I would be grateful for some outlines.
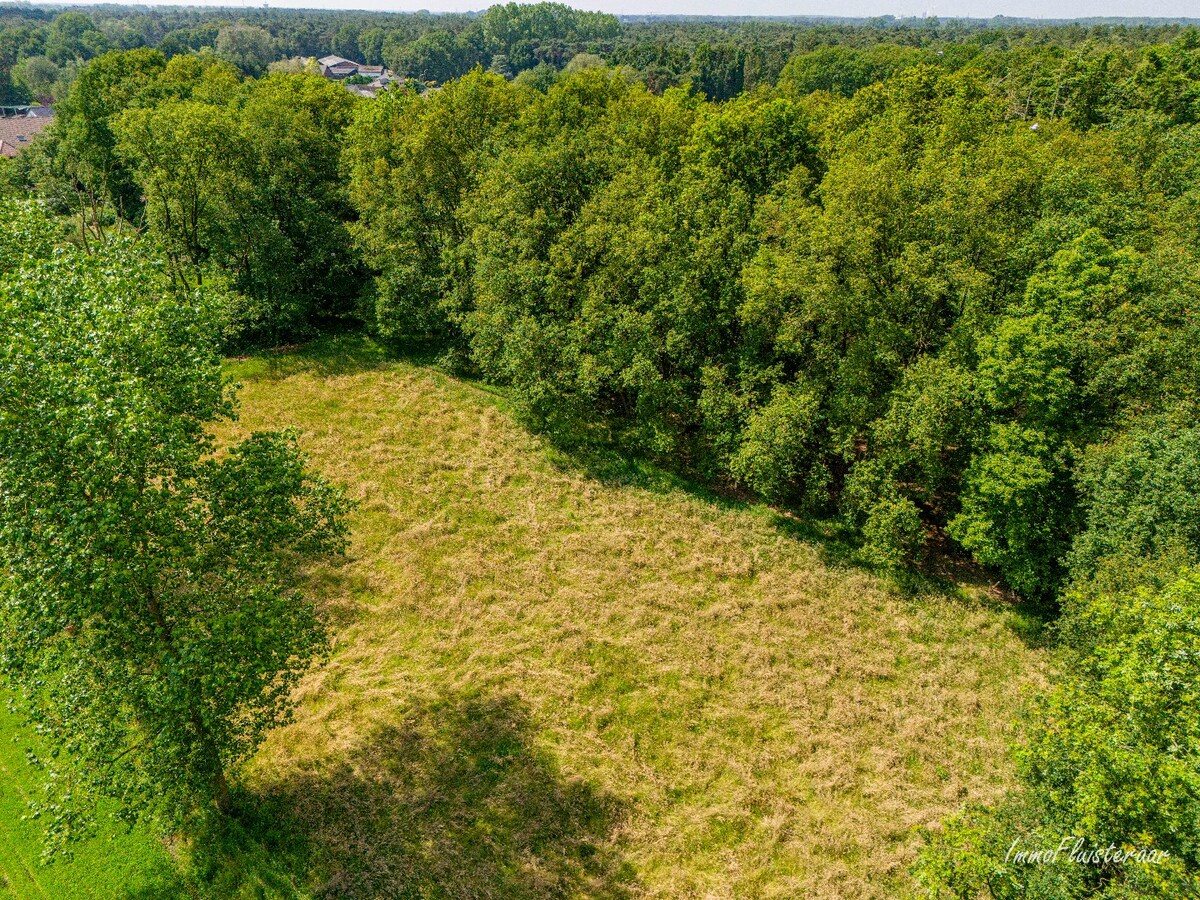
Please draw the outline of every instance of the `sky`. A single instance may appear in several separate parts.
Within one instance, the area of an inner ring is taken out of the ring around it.
[[[567,0],[577,8],[625,14],[756,15],[811,15],[865,17],[888,15],[989,18],[998,15],[1041,18],[1130,17],[1200,18],[1200,0]],[[268,0],[268,6],[397,11],[466,11],[483,9],[502,0]],[[184,0],[130,0],[130,2],[239,7],[256,7],[264,5],[261,0],[208,0],[201,3],[189,3]]]

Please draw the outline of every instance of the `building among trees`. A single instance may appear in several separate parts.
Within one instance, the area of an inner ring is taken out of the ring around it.
[[[53,110],[47,106],[2,107],[0,117],[0,156],[11,158],[16,156],[53,121]]]
[[[327,79],[344,82],[353,92],[368,96],[374,96],[378,91],[387,87],[393,79],[392,72],[382,65],[366,65],[334,55],[328,55],[317,60],[320,74]]]

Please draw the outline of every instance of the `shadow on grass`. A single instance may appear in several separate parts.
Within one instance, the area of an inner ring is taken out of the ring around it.
[[[521,703],[514,698],[473,696],[443,699],[415,711],[399,727],[385,727],[325,769],[285,775],[260,793],[240,797],[241,812],[202,842],[207,850],[195,860],[202,896],[365,898],[438,897],[474,898],[625,897],[634,886],[631,867],[612,849],[612,834],[623,813],[618,803],[587,784],[564,776],[551,758],[533,745],[533,727]],[[141,900],[170,896],[162,891],[138,894]]]
[[[863,557],[860,539],[847,521],[839,516],[796,515],[783,508],[772,507],[757,498],[688,478],[646,459],[639,458],[617,448],[607,437],[591,435],[586,439],[543,433],[551,446],[550,461],[561,470],[577,472],[608,485],[629,486],[660,494],[683,492],[721,509],[737,510],[762,517],[776,530],[816,549],[825,566],[864,570],[884,579],[903,596],[910,599],[954,597],[1010,613],[1009,625],[1027,646],[1039,648],[1052,644],[1051,625],[1057,617],[1056,605],[1025,600],[1008,591],[967,555],[952,546],[944,534],[928,546],[926,558],[918,564],[900,570],[877,567]]]
[[[494,387],[476,379],[462,357],[451,345],[433,340],[407,340],[382,342],[361,331],[348,331],[324,336],[308,342],[252,351],[228,358],[226,362],[227,375],[238,381],[274,380],[300,374],[328,377],[372,371],[393,362],[403,362],[413,366],[437,371],[440,375],[452,377],[492,394],[497,393]]]
[[[826,564],[848,566],[862,566],[852,532],[840,518],[813,516],[801,517],[773,507],[730,486],[713,485],[674,471],[652,461],[632,455],[603,440],[583,441],[576,438],[564,439],[549,433],[543,433],[551,446],[550,462],[562,471],[574,471],[610,486],[627,486],[659,494],[685,493],[719,509],[742,511],[762,517],[778,530],[792,538],[816,546]]]
[[[386,364],[393,357],[385,348],[361,334],[348,333],[328,336],[302,345],[293,345],[259,351],[234,357],[227,362],[226,369],[233,378],[240,381],[273,380],[300,374],[309,374],[327,377],[352,374],[374,370]]]

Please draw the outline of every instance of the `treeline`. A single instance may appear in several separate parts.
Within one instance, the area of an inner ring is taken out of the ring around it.
[[[967,897],[1186,896],[1200,870],[1200,590],[1200,430],[1196,429],[1200,366],[1200,31],[1174,29],[1161,44],[1129,29],[1056,42],[1064,28],[1003,42],[976,30],[957,40],[849,41],[787,53],[776,75],[748,89],[730,63],[724,88],[707,89],[694,72],[676,86],[652,82],[647,65],[609,65],[593,54],[511,78],[481,66],[432,90],[395,89],[367,101],[313,75],[276,72],[255,80],[218,53],[106,52],[79,70],[46,139],[9,165],[8,181],[41,196],[71,242],[96,249],[139,230],[176,288],[218,296],[226,348],[294,340],[340,325],[364,325],[383,340],[438,348],[446,364],[505,386],[526,421],[563,442],[613,444],[710,483],[743,490],[805,516],[837,517],[860,535],[863,559],[900,572],[936,553],[967,554],[1026,599],[1057,611],[1065,677],[1033,708],[1021,761],[1022,788],[1000,807],[967,812],[932,842],[917,871],[933,895]],[[1165,850],[1168,861],[1017,867],[1006,856],[1015,838],[1053,842],[1068,833],[1094,845]],[[721,58],[714,43],[698,42],[694,55]]]
[[[333,53],[370,64],[383,64],[400,74],[424,82],[443,82],[483,64],[511,74],[540,65],[560,68],[580,51],[600,49],[616,37],[621,27],[614,16],[575,10],[563,4],[547,3],[525,6],[513,3],[493,7],[481,15],[382,14],[309,11],[244,10],[233,16],[229,10],[107,8],[72,10],[56,15],[37,7],[14,7],[0,18],[0,101],[11,103],[65,96],[80,64],[113,49],[157,48],[166,58],[208,49],[246,74],[259,77],[272,62],[297,57],[320,57]]]
[[[580,51],[602,49],[618,35],[620,27],[615,16],[578,11],[559,3],[524,4],[495,5],[481,15],[385,14],[274,10],[212,10],[182,8],[154,9],[112,6],[74,9],[59,13],[38,7],[12,6],[0,16],[0,103],[18,103],[65,96],[80,65],[110,50],[157,48],[166,58],[208,49],[249,76],[261,76],[272,62],[298,57],[305,58],[335,54],[369,64],[386,65],[397,73],[424,82],[442,82],[469,71],[477,65],[494,66],[511,74],[540,64],[560,68]]]
[[[388,337],[436,336],[485,377],[509,385],[531,420],[556,434],[599,434],[711,480],[736,482],[788,507],[844,514],[860,524],[872,558],[899,566],[920,555],[930,527],[946,533],[1025,596],[1046,599],[1102,556],[1077,547],[1122,540],[1095,532],[1116,526],[1119,516],[1102,511],[1103,454],[1117,436],[1157,432],[1190,421],[1197,383],[1194,219],[1195,78],[1200,48],[1192,37],[1142,54],[1122,80],[1078,79],[1084,90],[1041,97],[1037,82],[1014,86],[1021,75],[915,64],[846,98],[794,88],[789,76],[808,63],[802,55],[788,64],[778,90],[715,106],[679,89],[657,96],[604,67],[560,79],[544,95],[477,72],[431,95],[393,94],[360,108],[342,155],[358,220],[349,226],[372,269],[375,328]],[[1070,62],[1086,71],[1090,58],[1081,51]],[[1097,99],[1088,91],[1098,82],[1112,95]],[[1137,552],[1159,546],[1149,534]]]
[[[510,78],[526,71],[533,83],[542,83],[580,53],[595,54],[611,65],[630,65],[654,92],[690,84],[711,99],[725,100],[761,85],[772,85],[791,56],[831,48],[869,52],[878,45],[935,51],[954,48],[958,59],[1022,46],[1059,49],[1095,42],[1124,49],[1169,42],[1181,28],[1168,22],[1036,26],[1017,20],[898,20],[888,17],[852,23],[842,20],[798,19],[789,20],[644,18],[619,21],[615,16],[576,10],[562,3],[523,4],[507,3],[474,14],[382,13],[310,10],[163,8],[109,6],[60,9],[15,3],[0,11],[0,104],[16,104],[65,97],[81,64],[111,50],[155,48],[167,58],[209,49],[250,76],[261,76],[273,62],[335,54],[369,64],[382,65],[421,84],[446,82],[481,66]],[[864,74],[861,62],[851,62],[856,85],[881,74],[877,66]]]

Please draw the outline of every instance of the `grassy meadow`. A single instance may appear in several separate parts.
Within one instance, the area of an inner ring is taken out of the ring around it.
[[[867,573],[832,563],[836,556],[766,509],[719,501],[655,471],[616,460],[574,459],[518,427],[497,396],[427,368],[385,360],[354,342],[303,354],[246,360],[230,373],[242,382],[240,432],[295,425],[316,467],[347,486],[358,502],[350,560],[313,574],[336,634],[332,657],[304,685],[297,722],[274,736],[255,766],[252,785],[290,811],[310,840],[314,874],[352,895],[522,896],[567,895],[891,897],[903,888],[919,831],[965,801],[994,799],[1010,775],[1004,754],[1022,689],[1042,679],[1045,660],[1023,640],[1016,614],[961,589],[952,596],[903,597]]]
[[[331,655],[303,682],[295,722],[272,736],[246,775],[246,813],[225,839],[235,863],[211,862],[200,894],[257,897],[738,897],[889,898],[904,894],[921,831],[966,802],[995,800],[1012,775],[1006,750],[1022,692],[1045,679],[1047,660],[1019,612],[970,585],[904,592],[849,562],[837,541],[761,507],[712,496],[650,467],[598,455],[582,458],[557,449],[516,425],[502,397],[416,363],[388,359],[364,341],[345,339],[303,350],[231,361],[229,374],[240,382],[241,415],[221,436],[294,426],[315,467],[346,486],[357,501],[349,559],[312,570],[313,591],[332,626]],[[34,872],[36,849],[25,829],[16,839],[13,762],[3,755],[3,888],[18,897],[150,895],[116,890],[126,876],[106,871],[108,893],[36,891],[44,871],[83,872],[85,862]],[[165,854],[143,838],[134,851],[85,846],[86,860],[126,859],[147,878]]]

